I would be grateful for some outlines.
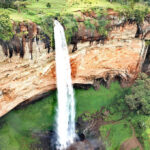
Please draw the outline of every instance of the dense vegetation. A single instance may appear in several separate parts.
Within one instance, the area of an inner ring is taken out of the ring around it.
[[[135,101],[135,94],[139,100],[139,104],[143,102],[140,92],[142,92],[142,96],[145,100],[147,102],[147,106],[150,106],[148,90],[141,90],[143,86],[143,88],[149,88],[148,82],[150,78],[143,74],[142,73],[131,88],[122,89],[118,83],[114,83],[110,86],[110,90],[102,86],[97,92],[92,88],[85,90],[79,89],[75,90],[76,106],[77,112],[76,119],[86,113],[88,117],[84,118],[85,120],[89,119],[93,119],[93,114],[100,111],[103,106],[102,117],[105,121],[109,121],[113,122],[106,125],[100,126],[100,133],[105,144],[108,150],[119,150],[121,144],[125,141],[135,136],[136,136],[142,145],[145,150],[150,150],[150,144],[149,142],[150,138],[150,120],[149,115],[145,114],[141,108],[137,106],[134,110],[130,105],[131,103]],[[31,143],[37,143],[39,139],[34,137],[33,134],[52,129],[54,124],[54,118],[56,106],[56,94],[55,92],[50,96],[43,100],[30,105],[24,109],[18,110],[14,110],[6,116],[0,120],[1,125],[0,132],[0,146],[2,150],[11,150],[18,150],[23,149],[22,145],[24,145],[24,149],[27,150],[29,149]],[[129,102],[127,98],[133,95],[133,99]]]
[[[13,28],[11,20],[10,22],[10,18],[7,14],[3,13],[0,13],[0,39],[1,39],[5,41],[7,41],[11,39],[13,35]]]
[[[150,78],[145,74],[141,74],[137,80],[136,81],[132,88],[131,87],[132,93],[130,95],[126,95],[125,100],[125,101],[128,105],[131,110],[133,110],[137,112],[137,114],[141,114],[150,115],[150,91],[149,93],[150,89]]]
[[[150,107],[150,101],[149,88],[150,84],[149,83],[150,79],[147,75],[143,74],[141,74],[129,91],[124,95],[126,96],[121,98],[123,99],[118,99],[113,103],[112,103],[105,108],[103,112],[104,114],[107,110],[110,114],[108,116],[104,116],[105,121],[110,121],[112,120],[117,122],[117,124],[112,124],[100,127],[100,131],[102,135],[102,136],[106,142],[105,144],[106,144],[109,150],[113,150],[114,149],[118,150],[120,146],[119,145],[129,138],[133,137],[134,129],[135,131],[135,135],[139,140],[144,148],[144,150],[149,150],[150,148],[150,119],[149,115]],[[110,130],[110,135],[107,139],[107,134]],[[118,138],[118,134],[119,135],[120,138]],[[124,126],[124,129],[121,127]]]

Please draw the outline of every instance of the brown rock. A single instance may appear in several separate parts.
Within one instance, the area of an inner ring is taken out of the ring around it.
[[[71,65],[72,71],[72,76],[73,84],[85,84],[89,85],[94,83],[95,79],[102,79],[107,82],[111,82],[110,78],[113,79],[121,78],[122,81],[132,84],[136,78],[139,71],[139,68],[143,51],[143,41],[139,39],[134,38],[136,33],[136,26],[134,25],[125,24],[124,28],[117,27],[113,29],[109,36],[109,39],[105,41],[105,44],[98,43],[94,43],[91,45],[87,42],[77,44],[78,50],[74,53],[70,54]],[[0,91],[2,91],[0,98],[0,117],[4,115],[14,108],[18,105],[24,102],[29,102],[37,99],[42,97],[41,95],[50,91],[56,89],[56,80],[55,63],[54,59],[56,54],[52,53],[47,54],[45,49],[43,48],[43,44],[38,45],[38,50],[33,42],[33,60],[30,60],[30,54],[28,50],[25,54],[25,58],[22,59],[17,56],[13,56],[10,60],[4,57],[0,49]],[[83,31],[82,37],[87,37],[86,31]],[[35,30],[32,35],[33,35],[37,32]],[[98,85],[95,86],[98,87]]]

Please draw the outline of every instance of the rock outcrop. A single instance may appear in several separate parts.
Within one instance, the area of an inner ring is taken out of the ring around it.
[[[108,39],[104,41],[104,43],[98,41],[94,41],[91,44],[88,40],[77,42],[77,50],[72,54],[73,45],[69,46],[71,64],[72,72],[72,76],[73,84],[78,84],[91,85],[96,84],[95,87],[98,87],[98,83],[104,83],[108,86],[112,80],[117,80],[124,86],[133,83],[139,73],[142,61],[146,58],[145,53],[146,47],[145,42],[142,37],[135,38],[137,31],[137,25],[134,23],[130,24],[127,22],[122,26],[114,26],[112,30],[109,34]],[[48,53],[48,50],[44,48],[50,48],[45,46],[46,42],[40,41],[39,42],[33,41],[32,46],[29,40],[23,45],[26,49],[24,54],[24,58],[20,58],[17,54],[11,58],[6,58],[0,49],[0,117],[4,115],[14,108],[20,104],[24,102],[29,102],[41,98],[45,94],[52,90],[56,89],[55,57],[55,53],[53,52]],[[146,32],[143,37],[149,39],[150,34]],[[145,22],[145,27],[143,24],[143,29],[147,30],[147,22]],[[82,31],[81,36],[85,37],[86,32]],[[21,30],[24,30],[23,26],[21,26]],[[33,35],[31,35],[30,39],[33,39]],[[31,57],[31,49],[32,51],[32,60]]]

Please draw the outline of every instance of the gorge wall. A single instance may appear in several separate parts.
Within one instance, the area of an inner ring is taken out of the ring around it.
[[[83,20],[79,20],[79,29],[76,35],[77,42],[73,43],[68,46],[70,54],[73,84],[93,85],[95,89],[99,88],[100,84],[104,84],[109,87],[110,81],[118,80],[122,86],[127,86],[133,83],[141,69],[143,63],[149,52],[149,49],[144,40],[150,40],[150,23],[148,19],[144,21],[141,27],[143,32],[139,34],[137,24],[134,22],[124,22],[124,20],[120,20],[118,16],[111,11],[110,10],[109,15],[111,22],[112,29],[109,33],[107,39],[101,40],[99,33],[93,33],[82,24]],[[20,22],[18,33],[27,32],[29,34],[24,34],[20,37],[16,36],[10,43],[6,44],[10,46],[5,45],[6,43],[1,42],[0,55],[0,117],[4,115],[23,102],[27,103],[42,97],[50,91],[56,89],[55,57],[55,52],[50,49],[50,39],[45,34],[43,39],[38,39],[38,35],[40,35],[40,27],[31,22],[26,24]],[[89,16],[83,15],[84,19]],[[15,29],[16,33],[17,35],[17,29]],[[71,52],[75,50],[75,52]]]

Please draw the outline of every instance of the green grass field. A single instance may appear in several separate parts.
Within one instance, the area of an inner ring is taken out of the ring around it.
[[[110,89],[108,89],[102,86],[100,88],[98,91],[96,91],[92,88],[90,88],[87,92],[84,90],[76,90],[75,93],[77,109],[77,116],[80,116],[83,112],[87,112],[94,113],[97,111],[99,111],[104,105],[104,107],[109,105],[114,102],[118,99],[122,97],[124,95],[125,89],[122,89],[118,83],[112,83]]]
[[[107,150],[119,150],[120,148],[120,146],[123,142],[132,137],[132,130],[129,122],[123,121],[113,124],[105,125],[100,127],[100,131],[102,138],[106,145]]]
[[[19,13],[17,10],[9,8],[8,9],[4,9],[0,8],[0,12],[4,12],[9,13],[10,18],[15,21],[17,21],[30,20],[34,22],[39,23],[42,18],[47,15],[51,14],[55,15],[57,13],[63,14],[68,13],[76,14],[78,10],[83,11],[88,9],[88,10],[93,7],[100,7],[104,9],[111,8],[117,11],[122,11],[127,7],[129,6],[122,5],[118,3],[111,3],[106,0],[39,0],[38,2],[35,0],[27,0],[28,2],[28,6],[27,4],[26,8],[21,8]],[[143,10],[146,6],[141,4],[136,4],[135,8]],[[46,6],[48,2],[52,6],[49,8]],[[150,11],[150,8],[149,9]]]
[[[37,20],[42,18],[44,16],[50,14],[54,14],[58,13],[63,12],[66,6],[66,0],[39,0],[38,2],[35,0],[28,0],[29,3],[30,4],[25,7],[27,8],[22,8],[20,12],[17,11],[17,10],[9,8],[8,9],[4,9],[0,8],[0,11],[9,13],[11,19],[15,21],[31,20],[36,22]],[[51,4],[51,8],[49,8],[45,5],[49,2]]]

